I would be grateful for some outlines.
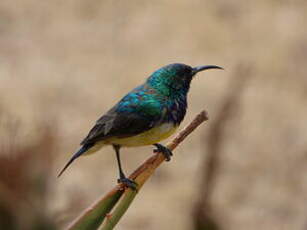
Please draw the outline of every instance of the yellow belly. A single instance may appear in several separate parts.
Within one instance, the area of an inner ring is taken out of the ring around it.
[[[178,126],[175,126],[171,123],[167,123],[161,125],[157,127],[155,127],[143,133],[139,134],[135,136],[124,138],[111,138],[107,140],[104,141],[104,144],[116,144],[127,147],[138,146],[150,145],[156,143],[169,137],[170,136],[177,130]]]

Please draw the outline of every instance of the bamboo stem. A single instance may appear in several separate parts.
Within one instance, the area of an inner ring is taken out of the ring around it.
[[[109,192],[106,195],[99,199],[95,202],[89,207],[66,228],[68,230],[85,230],[96,229],[100,226],[104,219],[107,215],[110,212],[122,195],[124,191],[124,189],[122,186],[118,185]]]

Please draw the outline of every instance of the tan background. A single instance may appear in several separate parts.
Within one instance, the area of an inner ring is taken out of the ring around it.
[[[209,112],[210,120],[193,134],[185,143],[178,148],[172,161],[163,165],[145,187],[116,229],[193,229],[194,206],[202,199],[203,163],[208,155],[210,132],[215,121],[223,113],[222,108],[230,93],[237,90],[236,84],[244,80],[230,118],[226,113],[222,120],[228,119],[220,128],[222,139],[219,143],[219,166],[214,178],[214,189],[210,198],[213,213],[221,229],[306,229],[307,225],[307,111],[306,107],[307,87],[306,71],[307,49],[307,1],[263,1],[231,1],[227,0],[209,1],[92,1],[80,0],[68,1],[0,0],[0,155],[1,177],[2,221],[8,215],[14,223],[23,223],[16,229],[32,229],[37,220],[36,212],[61,229],[84,208],[111,187],[116,182],[117,172],[113,150],[109,147],[92,156],[81,158],[58,180],[56,174],[75,150],[96,119],[133,87],[139,84],[156,69],[169,63],[180,62],[192,65],[213,64],[223,66],[227,71],[210,71],[201,73],[193,82],[189,96],[189,110],[183,125],[189,122],[196,113],[204,108]],[[130,172],[151,154],[151,146],[138,149],[125,149],[123,156],[125,171]]]

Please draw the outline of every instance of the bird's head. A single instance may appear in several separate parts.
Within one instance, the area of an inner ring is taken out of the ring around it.
[[[191,81],[196,74],[202,71],[209,69],[224,69],[218,66],[212,65],[206,65],[202,66],[192,67],[188,65],[178,63],[174,63],[163,67],[157,70],[148,78],[147,83],[157,90],[162,91],[166,94],[170,94],[175,91],[179,91],[188,92]]]

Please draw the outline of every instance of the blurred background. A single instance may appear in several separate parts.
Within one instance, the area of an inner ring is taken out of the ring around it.
[[[177,149],[171,162],[162,165],[148,182],[116,229],[176,229],[180,230],[245,229],[307,229],[307,129],[306,116],[307,80],[306,76],[307,44],[307,3],[303,0],[278,0],[241,1],[225,0],[209,1],[191,0],[163,1],[112,1],[60,0],[46,1],[25,0],[21,1],[0,0],[0,229],[62,229],[86,207],[112,187],[117,180],[117,167],[113,150],[108,146],[92,156],[79,158],[59,180],[55,177],[97,119],[127,92],[139,84],[155,70],[167,64],[178,62],[193,65],[214,64],[224,67],[225,71],[209,71],[201,73],[193,82],[189,96],[189,111],[182,126],[186,125],[201,109],[207,109],[210,119],[197,130]],[[152,146],[125,150],[122,156],[126,173],[130,172],[151,155]]]

